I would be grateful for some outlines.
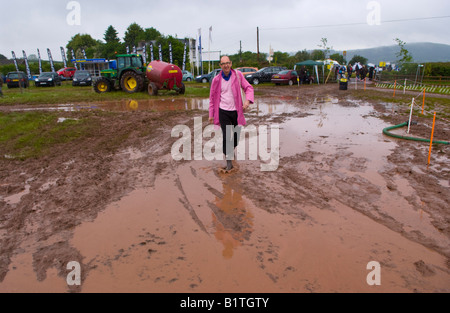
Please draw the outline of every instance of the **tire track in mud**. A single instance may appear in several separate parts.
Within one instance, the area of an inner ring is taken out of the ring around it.
[[[249,181],[244,183],[247,196],[262,208],[267,205],[269,211],[277,211],[316,222],[305,213],[289,209],[299,203],[315,206],[320,209],[334,211],[331,201],[335,200],[347,206],[408,239],[421,244],[447,257],[450,257],[450,251],[443,237],[434,239],[425,235],[418,229],[409,229],[405,223],[393,217],[385,205],[386,193],[390,192],[389,187],[389,181],[385,182],[386,186],[377,185],[362,176],[366,170],[366,160],[362,158],[355,157],[348,153],[339,153],[326,156],[319,153],[309,151],[296,156],[284,158],[280,161],[281,171],[269,174],[272,188],[265,190],[267,197],[263,198],[257,196],[263,188],[257,187]],[[252,176],[252,181],[258,181],[267,180],[267,174],[259,174],[248,169],[243,175],[244,180]],[[411,203],[411,199],[407,198],[403,201],[410,205],[413,211],[417,211],[416,202]],[[392,177],[381,168],[378,174],[385,178]],[[400,195],[399,200],[405,197]],[[354,175],[349,175],[350,171]]]
[[[32,264],[38,280],[45,279],[47,271],[51,268],[57,268],[58,275],[62,276],[66,271],[64,265],[75,258],[80,261],[83,271],[83,275],[87,275],[91,265],[82,263],[82,258],[75,248],[66,245],[72,235],[74,228],[86,221],[92,221],[111,202],[116,201],[141,184],[153,185],[155,178],[164,168],[164,163],[155,162],[170,151],[170,146],[158,144],[161,139],[154,137],[143,138],[137,125],[165,133],[170,132],[171,126],[164,123],[159,115],[144,112],[139,115],[122,114],[107,116],[92,114],[97,123],[102,126],[99,131],[83,141],[57,147],[44,157],[22,161],[0,159],[2,166],[0,196],[0,230],[2,230],[0,241],[0,283],[3,282],[10,269],[11,260],[18,254],[28,253],[32,255],[33,260]],[[111,150],[104,144],[105,140],[114,141],[116,137],[126,139],[121,141],[116,150]],[[4,199],[25,190],[24,186],[29,186],[26,193],[14,203],[9,203]],[[146,152],[143,158],[132,158],[130,147],[141,149]],[[66,112],[61,115],[77,116],[78,112]],[[145,167],[146,178],[139,175]],[[121,133],[129,133],[124,138]],[[71,288],[72,292],[80,288]],[[154,168],[149,171],[149,166]]]

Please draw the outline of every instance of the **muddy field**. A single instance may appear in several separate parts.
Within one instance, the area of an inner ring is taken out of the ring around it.
[[[43,157],[22,161],[0,157],[0,292],[185,292],[189,293],[212,292],[296,293],[313,292],[450,292],[450,185],[449,146],[433,146],[431,164],[427,166],[429,144],[397,139],[383,135],[382,128],[404,122],[408,117],[393,104],[359,100],[353,90],[341,91],[334,84],[325,86],[257,88],[256,102],[247,116],[248,126],[279,126],[279,161],[274,171],[260,171],[265,160],[252,160],[249,155],[235,162],[237,170],[228,174],[218,172],[224,160],[174,160],[170,151],[179,138],[170,136],[175,125],[186,124],[192,132],[192,148],[198,143],[193,122],[202,117],[202,128],[207,127],[208,99],[186,99],[178,97],[136,102],[65,105],[57,108],[62,118],[77,118],[89,111],[102,130],[86,139],[59,146]],[[66,279],[72,269],[66,265],[73,261],[80,263],[81,284],[69,286]],[[450,126],[447,121],[437,120],[434,140],[450,140]],[[368,262],[379,262],[381,285],[368,285],[367,278],[372,271]],[[429,118],[412,130],[413,136],[429,138],[431,131]],[[1,107],[1,111],[36,109],[36,106]],[[103,144],[109,139],[118,141],[115,150]],[[204,148],[210,138],[200,138],[200,143]],[[110,115],[94,113],[105,110],[115,113]],[[250,140],[243,143],[251,151]]]

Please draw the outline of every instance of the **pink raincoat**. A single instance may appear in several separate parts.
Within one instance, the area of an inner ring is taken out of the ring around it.
[[[240,86],[244,90],[246,99],[250,101],[250,103],[254,103],[254,91],[252,86],[248,82],[240,71],[236,71],[233,69],[231,69],[232,74],[230,80],[231,78],[231,86],[234,98],[238,116],[237,120],[239,125],[243,126],[247,124],[244,116],[243,107],[243,101],[241,97]],[[219,118],[219,110],[221,89],[222,75],[222,71],[214,77],[211,84],[210,97],[209,116],[214,118],[214,124],[218,126],[220,125]],[[239,84],[238,77],[235,75],[239,75],[241,86]]]

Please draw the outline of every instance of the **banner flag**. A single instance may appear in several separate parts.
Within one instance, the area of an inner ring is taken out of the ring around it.
[[[210,26],[209,31],[209,42],[212,43],[212,26]]]
[[[39,70],[39,74],[42,74],[43,70],[42,72],[42,64],[41,57],[39,49],[37,49],[38,56]]]
[[[55,70],[52,57],[51,52],[49,48],[47,48],[48,55],[51,67],[52,72],[55,72]]]
[[[187,45],[186,40],[184,45],[183,60],[182,69],[183,71],[185,70],[186,56]]]
[[[210,45],[212,41],[212,26],[210,26],[209,31],[208,49],[208,72],[212,71],[211,70],[210,68],[211,64],[210,59],[211,61],[210,50]]]
[[[84,48],[83,47],[82,51],[84,58],[87,59],[87,56]]]
[[[144,44],[143,49],[143,61],[145,65],[147,62],[147,57],[146,44]]]
[[[14,52],[15,51],[11,51],[13,59],[15,65],[16,71],[20,71],[19,70],[17,62],[16,56]]]
[[[126,49],[126,54],[129,54],[129,46],[127,46]]]
[[[76,60],[76,56],[73,49],[71,49],[72,59],[72,60]],[[78,66],[76,62],[74,62],[74,65],[77,70],[78,70]]]
[[[162,48],[160,43],[159,46],[159,60],[162,61],[163,61],[162,58]]]
[[[30,70],[28,61],[27,56],[24,50],[22,50],[25,63],[26,67],[27,75],[28,75],[28,79],[30,80],[32,79],[31,72]]]
[[[201,27],[199,30],[199,47],[198,45],[199,49],[199,57],[198,59],[200,64],[201,70],[201,74],[203,74],[203,70],[202,53],[201,36]]]
[[[169,59],[171,64],[173,64],[172,51],[172,45],[170,41],[169,44]]]
[[[154,44],[150,43],[150,60],[153,61],[154,61],[153,49],[153,45]]]
[[[66,56],[65,57],[65,52],[63,47],[60,47],[61,51],[62,58],[64,66],[65,67],[67,67]]]

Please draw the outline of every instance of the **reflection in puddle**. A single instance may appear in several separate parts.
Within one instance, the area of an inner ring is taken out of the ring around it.
[[[133,100],[127,100],[109,101],[75,104],[67,104],[40,106],[26,106],[10,108],[11,111],[56,111],[71,112],[95,110],[102,110],[116,112],[151,111],[161,112],[164,111],[183,111],[194,110],[209,111],[209,98],[174,98],[172,99],[155,99]],[[256,99],[250,110],[249,115],[255,114],[258,116],[262,115],[294,113],[298,111],[298,107],[295,103],[286,101],[286,99]],[[329,101],[334,102],[332,98],[317,98],[313,104]],[[65,121],[61,118],[60,122]]]
[[[387,126],[385,122],[369,115],[373,110],[372,106],[368,105],[360,105],[356,107],[342,106],[337,103],[331,102],[326,102],[317,106],[318,113],[300,118],[293,118],[283,123],[281,127],[280,139],[281,141],[280,156],[286,157],[302,153],[311,149],[328,154],[335,153],[336,149],[346,149],[353,154],[354,157],[361,157],[370,160],[370,164],[377,168],[381,165],[383,158],[389,155],[397,144],[383,141],[382,129]],[[383,142],[383,145],[376,145],[375,142]]]
[[[91,110],[103,110],[116,112],[139,111],[173,111],[196,110],[208,110],[209,106],[209,99],[183,98],[176,99],[159,99],[137,100],[127,100],[111,101],[95,102],[87,104],[71,104],[51,105],[38,107],[34,106],[28,107],[12,108],[11,111],[58,111],[71,112]]]
[[[223,197],[217,196],[216,197],[214,205],[210,204],[212,211],[212,223],[215,230],[214,236],[223,244],[224,248],[222,254],[225,259],[229,259],[232,258],[234,251],[237,247],[241,246],[244,240],[248,241],[253,230],[253,214],[247,210],[245,202],[242,196],[242,191],[237,187],[239,184],[233,176],[230,176],[222,182],[223,186]]]

